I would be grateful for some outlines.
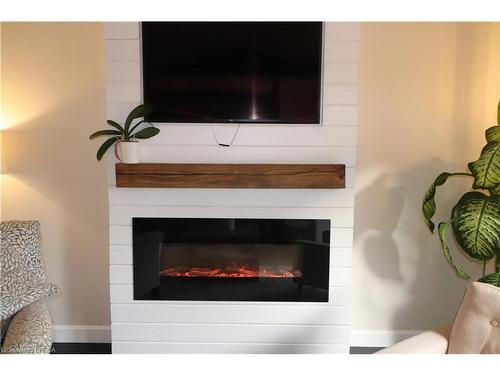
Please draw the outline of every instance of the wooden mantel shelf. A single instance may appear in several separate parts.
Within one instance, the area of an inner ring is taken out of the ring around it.
[[[345,165],[341,164],[171,164],[151,163],[129,164],[117,163],[116,168],[116,186],[132,188],[305,188],[332,189],[345,188]]]

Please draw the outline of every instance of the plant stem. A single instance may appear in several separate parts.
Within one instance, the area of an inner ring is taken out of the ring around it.
[[[482,276],[484,277],[486,274],[486,263],[487,263],[485,259],[483,262],[483,269]]]
[[[496,258],[496,264],[495,271],[496,273],[500,273],[500,255],[497,255]]]

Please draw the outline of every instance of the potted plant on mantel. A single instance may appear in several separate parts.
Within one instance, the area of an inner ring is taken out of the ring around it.
[[[144,117],[152,113],[153,109],[150,105],[143,104],[136,107],[129,113],[123,126],[112,120],[107,120],[107,123],[115,129],[107,129],[95,132],[88,138],[91,139],[102,136],[112,136],[105,141],[97,151],[97,159],[101,160],[106,151],[113,145],[116,158],[125,163],[131,164],[139,162],[139,139],[148,139],[158,134],[160,130],[147,121],[141,120],[132,126],[134,120]],[[149,124],[149,126],[144,127],[140,130],[136,131],[142,124]],[[117,150],[120,145],[120,152]]]
[[[450,266],[458,277],[462,279],[470,279],[469,275],[454,264],[446,239],[446,231],[450,225],[456,241],[471,260],[482,263],[483,272],[482,277],[477,281],[500,287],[500,101],[497,110],[497,125],[487,129],[485,134],[487,143],[482,150],[478,160],[468,163],[469,173],[452,173],[444,172],[439,174],[426,193],[423,202],[423,214],[427,225],[432,233],[436,225],[431,221],[436,210],[435,195],[437,187],[444,184],[450,176],[459,176],[473,178],[472,189],[461,197],[453,208],[449,220],[438,224],[438,232],[441,242],[441,247]],[[489,264],[493,264],[492,272],[487,271]]]

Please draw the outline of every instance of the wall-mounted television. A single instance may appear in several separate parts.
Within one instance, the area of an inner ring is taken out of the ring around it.
[[[321,22],[142,22],[142,35],[143,102],[153,106],[154,112],[145,119],[152,122],[181,123],[270,123],[293,124],[319,124],[321,119],[321,100],[323,37],[323,26]]]

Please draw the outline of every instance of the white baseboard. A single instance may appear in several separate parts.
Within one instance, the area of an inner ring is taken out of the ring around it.
[[[351,338],[350,345],[357,347],[387,347],[413,336],[422,332],[422,331],[411,330],[393,331],[371,330],[351,330]]]
[[[92,326],[60,325],[55,325],[53,328],[53,342],[66,343],[111,343],[111,326]]]

